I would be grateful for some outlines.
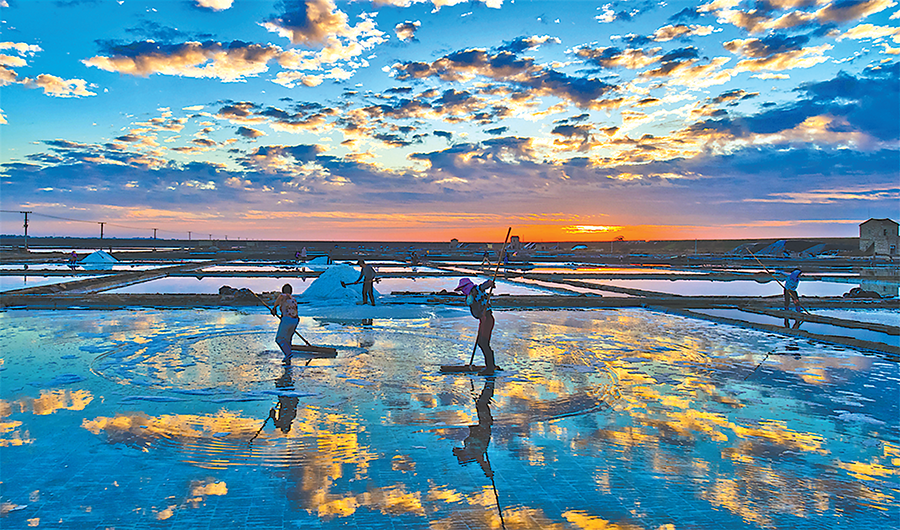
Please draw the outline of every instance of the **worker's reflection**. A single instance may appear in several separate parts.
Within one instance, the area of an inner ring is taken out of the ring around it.
[[[375,342],[373,329],[374,319],[363,319],[361,325],[361,331],[358,342],[359,347],[364,348],[369,348],[373,346]]]
[[[784,318],[784,327],[794,329],[799,329],[802,322],[801,318],[796,318],[793,325],[791,325],[790,320],[789,318]]]
[[[292,422],[296,416],[299,399],[294,393],[294,385],[290,366],[285,366],[283,375],[275,381],[276,390],[279,390],[278,402],[277,406],[271,409],[269,415],[273,420],[274,425],[286,434],[290,431]]]
[[[478,424],[469,426],[469,433],[463,442],[465,446],[453,448],[453,453],[461,465],[475,461],[479,463],[487,477],[492,478],[493,472],[486,454],[491,438],[491,430],[493,422],[489,405],[494,393],[495,383],[495,378],[489,377],[485,382],[482,392],[476,400],[476,408],[478,419]]]

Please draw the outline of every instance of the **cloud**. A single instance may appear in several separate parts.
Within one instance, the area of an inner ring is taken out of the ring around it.
[[[48,74],[40,74],[33,80],[26,80],[23,84],[33,85],[42,89],[46,95],[63,98],[90,96],[96,95],[96,93],[87,90],[87,82],[83,80],[67,80]]]
[[[829,3],[816,12],[816,18],[823,22],[843,23],[868,17],[869,15],[880,12],[897,4],[894,0],[843,0],[838,2]]]
[[[263,27],[289,39],[292,44],[307,46],[316,50],[289,50],[279,56],[279,63],[284,69],[307,71],[299,74],[292,72],[280,73],[274,81],[288,88],[295,87],[297,81],[307,86],[316,86],[324,79],[344,80],[350,77],[356,69],[368,65],[367,61],[358,59],[362,54],[388,39],[376,26],[373,14],[360,14],[360,22],[353,26],[349,25],[347,15],[338,9],[331,0],[286,0],[282,3],[283,13],[262,23]]]
[[[34,54],[42,51],[41,47],[37,45],[31,45],[24,43],[4,42],[0,42],[0,50],[13,50],[20,55],[34,55]]]
[[[29,88],[42,88],[44,94],[52,97],[65,98],[80,97],[97,95],[88,89],[89,84],[86,80],[76,79],[67,80],[51,74],[40,74],[33,78],[20,76],[13,68],[21,68],[29,66],[26,57],[30,57],[39,52],[43,51],[39,46],[22,43],[2,42],[0,46],[0,50],[10,50],[19,55],[0,54],[0,86],[15,84],[23,85]]]
[[[828,57],[822,55],[833,47],[827,43],[820,46],[774,54],[769,56],[739,61],[733,70],[734,73],[745,71],[749,71],[754,72],[762,70],[769,70],[780,71],[797,68],[808,68],[827,61]],[[742,53],[744,50],[737,50]]]
[[[163,45],[150,41],[143,41],[124,46],[115,46],[108,57],[100,55],[82,61],[85,65],[95,67],[105,71],[144,77],[155,74],[200,78],[215,78],[228,82],[240,81],[247,77],[255,76],[268,70],[267,63],[281,54],[281,50],[277,46],[251,44],[235,41],[229,44],[214,42],[190,42],[172,45]]]
[[[290,40],[292,44],[323,45],[330,39],[340,35],[348,36],[353,33],[353,29],[348,24],[348,18],[346,14],[338,10],[332,0],[282,0],[282,5],[284,13],[276,17],[271,18],[261,24],[266,29]]]
[[[602,13],[599,14],[594,17],[599,23],[610,23],[616,20],[615,12],[611,8],[611,4],[605,4],[601,7],[597,7],[598,10],[602,9]]]
[[[680,24],[678,25],[667,25],[656,30],[652,36],[652,40],[659,42],[664,42],[679,38],[685,38],[693,36],[706,36],[712,34],[715,29],[711,26],[705,26],[695,25],[687,26]]]
[[[836,40],[840,41],[846,39],[878,39],[886,37],[890,37],[896,43],[900,43],[900,28],[895,27],[877,26],[870,24],[861,24],[849,29],[844,33],[838,36]]]
[[[562,43],[558,38],[545,35],[543,36],[517,37],[517,38],[505,43],[497,49],[500,51],[507,51],[513,53],[520,53],[526,51],[535,50],[545,43],[550,42],[557,44]]]
[[[598,66],[610,69],[620,67],[631,69],[638,69],[646,67],[658,61],[661,48],[655,48],[647,50],[630,48],[625,50],[614,47],[593,48],[587,47],[581,47],[574,50],[576,55],[585,59],[589,62]]]
[[[766,198],[754,198],[746,199],[746,202],[767,202],[787,204],[830,205],[850,201],[870,201],[887,202],[900,200],[900,187],[883,187],[856,186],[828,189],[817,189],[769,194]]]
[[[393,64],[392,71],[398,80],[422,79],[436,77],[445,81],[466,82],[478,77],[484,77],[516,87],[529,90],[532,97],[555,96],[583,108],[606,108],[620,104],[617,100],[602,100],[603,97],[617,88],[596,78],[576,77],[548,68],[537,65],[532,58],[521,58],[507,51],[491,53],[486,50],[473,48],[451,53],[431,63],[413,62]]]
[[[434,12],[438,12],[443,7],[455,6],[461,4],[468,3],[470,0],[371,0],[374,5],[386,5],[400,7],[409,7],[414,4],[426,3],[430,3],[434,5]],[[491,8],[498,9],[502,8],[503,0],[472,0],[480,2]]]
[[[862,19],[896,5],[895,0],[842,0],[833,2],[797,0],[773,0],[756,3],[749,9],[745,11],[738,9],[740,2],[736,0],[715,0],[698,8],[697,13],[715,13],[720,22],[728,23],[752,33],[764,33],[795,28],[823,28]],[[821,5],[819,9],[804,12],[802,9],[816,8]]]
[[[421,24],[419,21],[407,21],[396,24],[394,29],[397,36],[401,41],[410,41],[415,39],[415,35]]]
[[[329,119],[338,114],[335,109],[322,106],[316,103],[294,104],[286,110],[270,106],[263,107],[250,102],[228,102],[217,111],[216,116],[239,125],[255,125],[267,123],[275,130],[287,132],[294,132],[316,130],[322,130],[327,124]]]
[[[265,136],[265,133],[256,129],[240,126],[237,130],[236,134],[245,138],[251,139],[255,139],[260,137]]]
[[[232,7],[233,0],[195,0],[198,7],[209,9],[215,11],[219,11],[226,10]]]

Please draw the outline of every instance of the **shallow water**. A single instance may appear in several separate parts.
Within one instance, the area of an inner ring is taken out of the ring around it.
[[[53,285],[96,277],[83,275],[75,276],[14,276],[0,275],[0,292],[49,285]]]
[[[380,307],[302,306],[299,332],[312,343],[337,347],[338,358],[282,366],[273,341],[275,320],[264,310],[7,311],[0,313],[0,390],[3,527],[228,528],[358,527],[363,528],[500,528],[540,528],[823,528],[885,528],[898,520],[900,437],[898,430],[898,365],[880,357],[776,335],[642,310],[497,311],[493,345],[504,372],[497,378],[437,374],[438,365],[469,361],[476,323],[462,308],[423,306]]]
[[[801,330],[818,335],[843,337],[885,344],[896,347],[900,347],[900,336],[892,335],[878,331],[811,322],[804,322],[799,326]],[[697,309],[692,312],[712,316],[741,320],[749,322],[778,326],[783,325],[785,319],[772,316],[733,309]],[[848,320],[862,320],[851,318],[844,318]],[[897,325],[896,321],[889,325]]]
[[[698,279],[692,280],[609,280],[586,279],[582,281],[596,284],[635,289],[686,296],[777,296],[783,294],[783,288],[777,282],[773,281],[762,283],[746,280],[719,281]],[[818,296],[822,297],[841,296],[852,288],[853,284],[816,281],[801,282],[798,291],[801,296]]]

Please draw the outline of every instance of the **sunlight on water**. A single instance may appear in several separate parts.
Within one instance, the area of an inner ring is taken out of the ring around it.
[[[0,313],[3,386],[0,390],[0,439],[6,520],[24,522],[33,506],[68,525],[141,526],[150,521],[200,525],[208,509],[232,510],[240,520],[264,526],[304,524],[465,528],[516,528],[763,528],[801,526],[883,527],[896,518],[900,447],[897,364],[873,355],[786,337],[641,310],[545,311],[498,311],[493,343],[502,372],[495,378],[438,373],[441,364],[465,364],[471,355],[476,322],[462,310],[380,308],[380,318],[356,317],[362,309],[305,308],[298,330],[308,342],[337,348],[336,359],[296,358],[286,367],[273,341],[275,320],[262,309],[83,312],[8,311]],[[287,502],[287,512],[258,509],[272,498]]]

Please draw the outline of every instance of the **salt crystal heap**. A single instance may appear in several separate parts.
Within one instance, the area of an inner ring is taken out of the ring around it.
[[[342,287],[341,282],[348,283],[356,281],[360,274],[358,270],[346,264],[330,266],[317,278],[312,283],[299,297],[303,301],[314,304],[355,304],[362,301],[362,283]],[[379,293],[373,289],[375,298],[379,298]]]

